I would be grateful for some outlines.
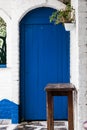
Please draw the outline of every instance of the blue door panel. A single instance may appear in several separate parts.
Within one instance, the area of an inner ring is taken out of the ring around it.
[[[69,32],[66,32],[63,26],[62,25],[58,25],[56,26],[48,22],[48,19],[53,10],[54,9],[46,8],[40,8],[34,10],[27,14],[21,22],[20,25],[20,30],[21,34],[20,41],[21,54],[20,67],[20,83],[22,91],[21,92],[21,111],[22,117],[26,120],[46,120],[46,93],[44,90],[45,86],[49,83],[68,83],[70,79],[69,64]],[[54,98],[55,102],[54,103],[54,118],[57,119],[67,119],[67,97],[63,97],[59,96]],[[43,21],[42,23],[42,19],[43,17]]]
[[[38,8],[33,10],[26,14],[24,18],[22,19],[21,23],[28,24],[32,24],[30,25],[35,24],[45,24],[43,23],[47,24],[51,24],[49,21],[49,17],[50,17],[53,11],[56,11],[54,9],[48,8],[47,9],[43,7],[44,8]]]

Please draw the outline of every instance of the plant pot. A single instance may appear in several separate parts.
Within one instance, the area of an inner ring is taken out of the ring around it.
[[[75,27],[75,23],[64,23],[64,26],[66,31],[70,31],[74,29]]]

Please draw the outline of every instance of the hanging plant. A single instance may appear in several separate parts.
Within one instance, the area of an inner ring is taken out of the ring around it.
[[[62,23],[64,26],[64,23],[75,23],[75,11],[71,5],[70,4],[69,2],[67,5],[66,3],[66,8],[64,9],[58,10],[52,13],[52,15],[50,17],[50,22],[54,22],[54,24],[58,24]]]

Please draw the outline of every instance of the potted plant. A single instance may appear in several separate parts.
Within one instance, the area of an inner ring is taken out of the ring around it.
[[[65,8],[65,9],[58,10],[52,13],[52,15],[50,17],[50,22],[54,22],[54,24],[58,24],[62,23],[65,27],[66,30],[69,30],[73,28],[75,23],[75,11],[72,6],[68,3]],[[68,27],[68,28],[67,29],[67,27]]]

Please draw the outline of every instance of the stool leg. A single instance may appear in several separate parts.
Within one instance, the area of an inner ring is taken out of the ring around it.
[[[73,117],[73,92],[72,91],[68,93],[68,130],[74,130],[74,126]]]
[[[54,126],[53,117],[53,95],[52,97],[51,92],[47,92],[47,130],[54,130]]]

